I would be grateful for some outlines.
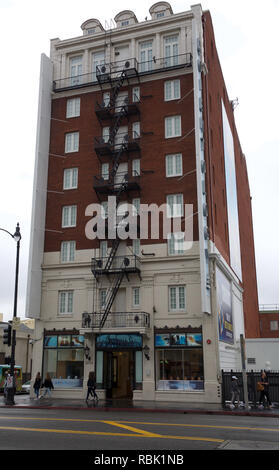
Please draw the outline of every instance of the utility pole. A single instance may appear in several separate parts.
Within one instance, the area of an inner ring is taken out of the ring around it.
[[[243,387],[244,396],[245,406],[247,408],[249,408],[248,395],[247,373],[246,370],[246,361],[245,342],[244,335],[242,334],[240,334],[240,339],[241,355],[242,367]]]

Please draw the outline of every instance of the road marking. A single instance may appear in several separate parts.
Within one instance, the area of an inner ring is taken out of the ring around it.
[[[104,423],[119,427],[126,429],[127,429],[138,434],[142,434],[147,437],[161,437],[161,435],[153,433],[136,428],[128,426],[127,426],[124,424],[118,422],[112,421],[101,421]]]
[[[198,437],[182,436],[154,435],[149,433],[143,434],[134,434],[120,433],[100,432],[88,431],[66,430],[62,430],[42,428],[34,428],[16,427],[0,426],[0,430],[9,430],[20,431],[39,432],[51,433],[68,434],[91,435],[111,436],[132,437],[136,437],[170,439],[179,440],[198,441],[202,441],[219,443],[223,443],[225,439],[208,438]]]
[[[5,416],[0,416],[0,419],[15,420],[27,420],[50,421],[80,422],[110,423],[126,424],[148,425],[165,426],[187,427],[200,428],[222,429],[239,430],[263,431],[272,432],[279,432],[279,428],[264,428],[258,427],[230,426],[208,425],[197,424],[179,423],[167,423],[153,422],[149,422],[121,421],[116,420],[111,422],[104,420],[83,419],[65,418],[59,418],[41,417],[43,418],[35,417],[27,417],[7,416],[3,415]],[[149,432],[147,431],[141,431],[144,432]]]

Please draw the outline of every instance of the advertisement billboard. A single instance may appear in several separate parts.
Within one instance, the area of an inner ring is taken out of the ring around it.
[[[217,268],[216,271],[217,301],[218,315],[219,340],[228,343],[233,344],[234,342],[233,324],[232,303],[231,285],[229,281],[225,275]]]
[[[226,193],[227,201],[228,223],[230,258],[230,264],[235,273],[238,277],[241,282],[242,280],[241,258],[240,247],[239,224],[238,211],[237,188],[236,183],[235,160],[233,137],[223,101],[222,103],[223,134],[224,144],[225,176],[226,180]]]

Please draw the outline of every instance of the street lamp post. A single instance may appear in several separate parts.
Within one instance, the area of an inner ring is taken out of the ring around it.
[[[15,281],[14,300],[13,319],[17,318],[17,309],[18,287],[19,261],[20,245],[21,236],[19,222],[17,225],[15,233],[13,234],[6,230],[1,228],[0,229],[1,230],[7,233],[15,240],[17,244],[16,255],[16,262]],[[15,385],[14,375],[15,359],[16,334],[15,327],[12,331],[11,351],[10,374],[13,379],[13,385]],[[15,391],[13,386],[7,389],[8,394],[6,403],[9,405],[15,405],[14,399],[14,395]]]

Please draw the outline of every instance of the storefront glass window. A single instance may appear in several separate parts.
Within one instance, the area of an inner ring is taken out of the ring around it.
[[[44,353],[43,376],[45,377],[47,373],[49,373],[53,382],[54,388],[74,388],[83,386],[84,362],[84,337],[80,335],[69,335],[50,335],[45,337],[44,344]]]

